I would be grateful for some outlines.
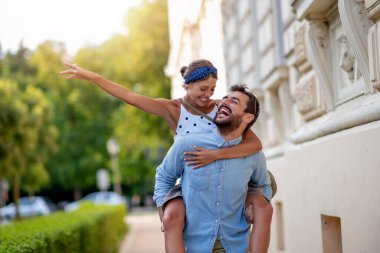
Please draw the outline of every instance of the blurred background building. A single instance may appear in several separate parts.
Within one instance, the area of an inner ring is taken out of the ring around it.
[[[278,192],[272,202],[274,211],[270,252],[285,252],[289,253],[314,252],[380,252],[380,198],[376,196],[380,189],[377,180],[380,176],[380,34],[380,1],[376,0],[194,0],[182,1],[168,0],[171,50],[166,72],[172,79],[172,96],[177,97],[182,95],[180,67],[197,58],[210,59],[221,72],[218,88],[224,87],[214,96],[220,98],[233,83],[244,82],[258,95],[262,106],[259,119],[253,128],[262,140],[269,168],[275,176],[278,184]]]
[[[218,81],[213,98],[220,98],[226,94],[226,80],[224,66],[222,20],[222,15],[220,7],[220,1],[204,1],[200,0],[188,1],[184,1],[168,0],[169,30],[170,37],[169,39],[171,47],[166,73],[172,80],[171,94],[173,98],[183,97],[186,92],[182,86],[183,80],[180,72],[181,66],[186,66],[193,60],[202,58],[210,60],[218,70]]]

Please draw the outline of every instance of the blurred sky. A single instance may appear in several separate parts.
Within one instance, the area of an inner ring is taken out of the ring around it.
[[[97,45],[102,43],[116,33],[126,34],[127,31],[124,25],[124,18],[129,8],[138,5],[143,0],[0,0],[0,41],[3,52],[7,50],[17,50],[20,41],[23,40],[24,46],[30,49],[34,50],[37,45],[49,39],[57,41],[64,42],[69,55],[73,56],[80,47],[87,45]]]

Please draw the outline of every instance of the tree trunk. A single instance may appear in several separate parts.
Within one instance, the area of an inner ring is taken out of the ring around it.
[[[21,218],[19,211],[19,207],[20,189],[20,177],[19,173],[16,172],[14,176],[13,185],[13,199],[15,204],[16,212],[16,220],[20,220]]]
[[[75,187],[74,192],[74,198],[75,200],[79,200],[81,198],[82,194],[81,189],[79,187]]]
[[[0,176],[0,225],[2,222],[2,218],[1,209],[5,204],[5,195],[4,193],[5,189],[3,189],[3,183],[2,183],[4,178],[2,177],[4,176]]]

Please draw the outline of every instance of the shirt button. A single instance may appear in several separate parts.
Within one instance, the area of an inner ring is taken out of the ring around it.
[[[217,202],[216,205],[219,206],[219,204],[221,203]]]
[[[216,219],[216,223],[218,223],[218,221],[220,220]]]

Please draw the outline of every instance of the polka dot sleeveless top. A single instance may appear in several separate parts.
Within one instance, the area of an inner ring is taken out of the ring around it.
[[[200,115],[196,115],[192,114],[186,110],[186,109],[181,103],[181,108],[180,117],[178,122],[176,131],[175,135],[175,139],[177,136],[181,136],[192,133],[206,132],[211,131],[214,127],[215,129],[216,125],[207,119]],[[213,110],[208,114],[207,114],[209,117],[214,118],[216,114],[217,110],[217,109],[216,105]]]

